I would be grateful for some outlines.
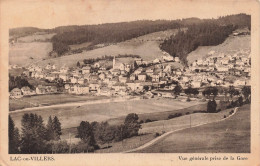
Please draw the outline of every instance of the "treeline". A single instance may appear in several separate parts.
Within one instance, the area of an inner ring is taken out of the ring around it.
[[[249,15],[241,14],[238,15],[234,15],[222,17],[218,18],[219,19],[206,20],[197,24],[187,25],[188,29],[186,32],[180,31],[177,35],[169,37],[171,39],[166,39],[160,46],[161,49],[167,52],[171,55],[175,57],[179,57],[185,64],[186,58],[188,54],[200,46],[208,46],[217,45],[223,43],[225,40],[235,29],[240,28],[248,27],[250,30],[251,26],[250,22],[251,18]]]
[[[60,137],[62,136],[61,128],[61,124],[57,116],[52,117],[50,116],[46,125],[45,126],[42,117],[36,114],[27,114],[27,113],[23,115],[21,122],[21,131],[15,126],[14,122],[9,115],[9,154],[33,154],[56,153],[82,153],[93,152],[98,149],[99,149],[99,145],[106,144],[108,148],[110,142],[115,142],[138,135],[138,132],[141,126],[138,120],[139,118],[137,114],[132,113],[127,115],[123,124],[119,125],[115,125],[111,126],[106,122],[94,122],[90,123],[87,121],[82,121],[77,128],[77,133],[76,138],[80,138],[80,142],[76,144],[71,144],[64,140],[62,141]]]
[[[167,52],[171,55],[175,57],[179,57],[184,63],[188,54],[200,46],[208,46],[221,44],[236,28],[236,27],[231,25],[225,26],[220,26],[216,24],[208,23],[202,23],[198,25],[194,25],[190,26],[186,32],[180,31],[177,35],[173,36],[168,40],[165,40],[160,46],[161,49]]]
[[[20,89],[25,86],[27,86],[31,88],[31,89],[35,89],[34,88],[26,79],[19,76],[14,77],[14,76],[9,75],[9,93],[12,89],[17,88],[19,88]]]
[[[84,64],[91,64],[102,60],[106,60],[110,61],[113,60],[114,56],[105,55],[99,58],[91,58],[85,59],[83,60]],[[120,54],[115,57],[117,58],[130,58],[128,57],[133,58],[140,58],[140,57],[139,55],[125,54],[124,55]]]

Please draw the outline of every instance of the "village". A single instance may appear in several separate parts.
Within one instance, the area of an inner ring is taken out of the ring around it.
[[[29,78],[43,80],[52,83],[62,83],[62,88],[57,88],[57,86],[52,86],[38,85],[35,90],[31,89],[27,86],[20,88],[14,88],[10,93],[10,98],[20,98],[24,96],[60,93],[82,95],[90,94],[98,96],[120,96],[124,97],[132,95],[136,95],[145,96],[150,98],[156,95],[164,97],[176,98],[172,91],[176,85],[180,85],[184,89],[190,87],[198,89],[201,94],[203,88],[211,86],[221,86],[226,87],[233,86],[235,87],[250,86],[250,75],[251,57],[250,50],[231,50],[230,53],[223,53],[212,50],[202,59],[198,59],[192,63],[187,67],[176,67],[176,64],[181,64],[179,57],[173,57],[164,51],[164,56],[157,58],[152,61],[146,61],[141,58],[134,58],[133,63],[122,63],[118,62],[116,57],[113,58],[113,63],[112,67],[106,67],[97,62],[91,64],[75,65],[76,67],[69,68],[65,66],[58,68],[53,64],[49,64],[43,67],[33,64],[26,68],[22,75]],[[9,67],[12,69],[20,68],[18,65],[14,65]]]

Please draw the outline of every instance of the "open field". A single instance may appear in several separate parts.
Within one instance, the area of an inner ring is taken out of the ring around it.
[[[75,50],[83,48],[87,48],[90,44],[91,46],[91,42],[86,42],[84,43],[79,44],[69,45],[69,46],[71,50]]]
[[[57,58],[45,60],[38,63],[40,66],[44,66],[49,63],[55,64],[59,67],[65,64],[69,67],[71,66],[75,66],[78,61],[83,61],[84,59],[101,57],[105,55],[117,56],[119,54],[130,54],[139,55],[145,60],[153,60],[158,57],[161,57],[163,54],[159,47],[159,45],[165,38],[169,37],[174,34],[178,32],[175,28],[170,30],[157,32],[149,34],[123,42],[112,45],[107,46],[105,47],[83,52],[79,54],[76,54],[64,56]]]
[[[42,116],[45,123],[50,115],[54,116],[58,116],[59,119],[62,125],[62,129],[74,127],[77,127],[81,121],[90,121],[88,122],[96,121],[100,122],[101,121],[105,121],[112,118],[123,117],[130,113],[135,113],[139,114],[161,112],[177,110],[189,107],[196,105],[201,104],[201,102],[194,101],[190,102],[181,102],[177,100],[169,99],[148,99],[144,100],[131,100],[119,102],[114,102],[95,104],[88,104],[80,106],[72,106],[53,108],[35,108],[34,110],[22,112],[15,112],[9,113],[15,122],[16,126],[20,128],[21,124],[21,119],[24,113],[36,113]]]
[[[143,145],[144,144],[150,141],[155,138],[153,134],[144,134],[146,135],[142,135],[129,138],[119,142],[110,143],[109,146],[111,147],[107,148],[107,144],[105,144],[100,147],[101,149],[95,151],[95,153],[116,153],[125,151],[133,149]]]
[[[48,54],[52,51],[52,43],[50,42],[33,42],[29,43],[20,43],[10,44],[9,49],[9,64],[14,65],[12,64],[16,64],[20,66],[27,66],[35,62],[40,61],[45,58],[48,58]]]
[[[223,121],[208,124],[197,127],[185,129],[171,134],[157,143],[138,152],[151,153],[157,153],[161,152],[170,153],[250,153],[250,105],[245,105],[238,109],[236,114],[228,119]]]
[[[45,34],[35,34],[23,37],[18,38],[17,41],[19,42],[23,42],[28,43],[38,41],[44,42],[49,40],[56,34],[54,33],[47,33]]]
[[[108,97],[102,96],[98,96],[84,95],[84,96],[68,94],[51,94],[49,95],[42,95],[30,96],[26,96],[22,98],[18,99],[10,99],[9,102],[9,110],[11,111],[19,109],[27,108],[32,107],[43,105],[51,105],[58,104],[75,102],[88,101],[98,100],[102,99],[106,99]]]
[[[214,50],[217,53],[224,53],[226,54],[235,50],[239,51],[240,50],[250,50],[251,48],[251,39],[250,35],[246,35],[244,36],[235,36],[237,37],[232,36],[228,37],[222,44],[215,46],[201,46],[196,49],[196,50],[191,52],[187,57],[188,62],[189,64],[195,61],[195,60],[205,58],[209,52]]]

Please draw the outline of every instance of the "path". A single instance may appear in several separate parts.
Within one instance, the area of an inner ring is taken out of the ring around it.
[[[151,146],[160,140],[175,132],[183,130],[188,128],[192,128],[200,126],[207,124],[218,122],[225,120],[231,117],[237,112],[238,108],[237,106],[234,110],[234,112],[232,114],[225,118],[221,119],[217,121],[205,123],[200,124],[192,126],[193,127],[187,127],[171,131],[165,133],[158,137],[143,145],[139,147],[128,151],[122,152],[123,153],[128,153],[137,151],[142,150],[150,146]]]

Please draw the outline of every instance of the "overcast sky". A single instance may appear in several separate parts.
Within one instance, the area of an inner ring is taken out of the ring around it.
[[[217,17],[231,14],[244,13],[250,14],[251,12],[250,5],[248,0],[217,0],[219,1],[208,0],[131,0],[58,0],[2,0],[3,10],[2,18],[5,18],[10,28],[17,27],[30,26],[42,28],[51,28],[66,25],[74,25],[95,24],[128,21],[147,19],[151,20],[162,19],[172,20],[182,18],[194,17],[203,18],[217,18]]]

